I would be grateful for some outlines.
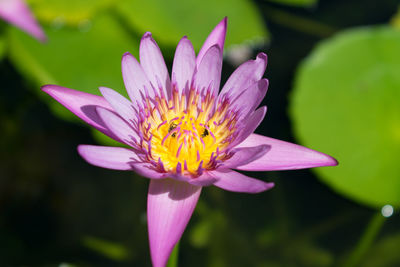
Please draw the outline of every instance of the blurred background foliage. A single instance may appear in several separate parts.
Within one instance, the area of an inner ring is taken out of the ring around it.
[[[261,134],[302,144],[332,155],[340,161],[340,167],[281,172],[250,173],[253,177],[277,183],[273,190],[259,195],[234,194],[212,187],[206,188],[181,242],[178,259],[180,266],[368,266],[400,266],[400,219],[396,211],[400,204],[400,75],[400,18],[397,0],[256,0],[185,1],[87,0],[28,0],[29,4],[48,36],[49,42],[42,44],[19,30],[0,21],[0,240],[0,265],[79,266],[150,266],[145,213],[148,181],[132,173],[107,170],[88,165],[77,155],[77,144],[109,144],[110,140],[88,128],[63,107],[40,90],[41,84],[52,83],[96,94],[99,86],[107,86],[125,94],[120,69],[120,60],[123,53],[129,51],[137,56],[140,39],[145,31],[151,31],[162,49],[167,65],[171,66],[175,47],[181,37],[187,35],[197,51],[211,29],[225,16],[229,17],[223,76],[224,81],[237,65],[264,50],[270,56],[266,76],[270,81],[270,89],[263,103],[269,106],[267,117],[257,131]]]

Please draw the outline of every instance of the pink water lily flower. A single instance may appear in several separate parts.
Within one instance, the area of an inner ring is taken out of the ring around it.
[[[41,41],[46,41],[46,37],[43,31],[36,21],[26,4],[23,0],[0,0],[0,17],[6,21],[18,27],[36,38]]]
[[[106,168],[120,170],[130,170],[150,179],[147,211],[150,246],[152,262],[155,267],[165,266],[174,245],[179,241],[197,203],[202,187],[213,185],[226,190],[235,192],[258,193],[272,188],[274,184],[255,179],[233,170],[256,171],[287,170],[336,165],[337,161],[328,155],[297,145],[253,133],[266,114],[266,106],[257,108],[266,94],[269,80],[262,78],[267,65],[267,56],[263,53],[258,54],[257,58],[246,62],[237,68],[219,93],[227,19],[223,19],[207,38],[197,57],[190,41],[185,36],[180,40],[175,53],[171,78],[160,50],[150,33],[145,33],[140,44],[140,63],[129,53],[124,54],[122,60],[122,74],[129,100],[110,88],[100,87],[101,96],[93,95],[54,85],[46,85],[42,89],[85,121],[107,135],[130,148],[80,145],[77,150],[85,160],[94,165]]]

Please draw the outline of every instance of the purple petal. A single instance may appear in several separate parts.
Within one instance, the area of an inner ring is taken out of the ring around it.
[[[162,90],[164,95],[167,93],[168,96],[170,96],[170,79],[168,71],[164,59],[160,50],[157,44],[153,38],[150,32],[144,34],[141,40],[139,54],[140,52],[140,63],[147,76],[154,87]],[[163,88],[159,88],[160,85]]]
[[[322,153],[302,146],[279,140],[252,133],[248,138],[238,145],[237,147],[246,147],[260,145],[262,144],[269,145],[271,148],[264,156],[248,164],[237,167],[238,170],[259,171],[289,170],[327,166],[334,166],[338,164],[336,160],[330,156]]]
[[[43,42],[47,40],[47,39],[43,31],[33,16],[28,7],[23,0],[0,0],[0,17],[12,24],[20,28],[26,32],[30,34],[39,40]]]
[[[268,88],[268,84],[269,84],[267,79],[262,79],[245,90],[232,102],[231,106],[231,110],[241,110],[239,115],[238,120],[245,119],[247,120],[249,114],[253,112],[260,104],[264,98]]]
[[[112,109],[108,102],[103,97],[86,93],[63,87],[55,85],[45,85],[41,89],[47,93],[77,116],[83,120],[90,125],[112,138],[118,140],[118,139],[106,126],[102,120],[98,115],[96,111],[96,107],[102,107],[106,109]]]
[[[173,63],[172,74],[173,78],[176,83],[178,90],[180,94],[183,92],[186,87],[190,86],[194,71],[195,67],[195,53],[192,45],[190,41],[187,37],[183,37],[177,46],[175,54]]]
[[[132,164],[132,168],[135,172],[144,177],[146,177],[152,179],[162,179],[168,177],[168,173],[165,173],[159,172],[156,170],[155,170],[154,166],[149,163],[135,163],[137,164]]]
[[[238,172],[227,169],[221,169],[223,170],[218,169],[210,173],[218,179],[218,181],[214,183],[214,185],[228,191],[236,192],[251,193],[259,193],[271,189],[274,185],[274,183],[267,183],[260,180],[248,177]]]
[[[104,108],[98,107],[96,110],[99,116],[103,121],[107,128],[124,143],[130,146],[135,147],[136,142],[138,142],[139,138],[136,132],[127,122],[114,112]]]
[[[267,55],[263,53],[258,53],[256,60],[250,60],[246,62],[241,65],[234,71],[225,84],[220,94],[220,98],[224,96],[224,95],[228,95],[230,99],[234,99],[242,93],[243,91],[259,81],[262,77],[265,71],[267,63]]]
[[[264,118],[267,110],[267,106],[263,106],[255,111],[245,122],[242,122],[243,124],[239,130],[239,134],[234,141],[234,142],[229,145],[228,148],[232,148],[235,147],[246,139],[249,135],[253,133],[260,124]],[[256,144],[252,146],[257,146],[262,144]]]
[[[258,145],[260,146],[235,148],[229,153],[233,153],[233,156],[227,160],[223,162],[223,167],[230,168],[235,168],[239,166],[247,164],[261,157],[266,153],[267,153],[270,148],[270,146],[266,145]]]
[[[207,171],[205,171],[201,176],[193,178],[193,177],[183,175],[175,174],[170,174],[170,177],[176,180],[189,183],[190,184],[198,186],[209,186],[215,183],[218,180],[214,177],[209,175]]]
[[[132,102],[127,99],[126,98],[115,91],[109,88],[104,87],[100,87],[99,89],[104,97],[116,112],[123,118],[128,122],[131,122],[135,120],[136,116],[136,111],[134,110]]]
[[[205,54],[199,66],[197,71],[194,75],[194,84],[195,88],[201,91],[210,87],[212,95],[216,95],[218,94],[221,76],[222,64],[222,53],[219,47],[216,45],[210,48]]]
[[[225,39],[227,28],[227,17],[225,17],[212,31],[207,38],[199,52],[197,57],[196,60],[196,66],[199,66],[204,56],[209,49],[210,48],[215,45],[218,45],[222,54],[224,46]]]
[[[121,64],[122,70],[122,74],[125,86],[128,94],[132,102],[136,103],[136,101],[142,101],[142,95],[146,97],[146,93],[152,98],[155,96],[153,88],[150,84],[149,80],[142,67],[134,56],[127,52],[123,55]]]
[[[116,147],[97,146],[89,145],[79,145],[78,150],[79,154],[89,163],[96,166],[110,169],[121,170],[132,170],[132,164],[141,161],[136,153],[131,149]]]
[[[176,181],[172,179],[164,179],[162,180],[151,180],[149,188],[147,208],[148,227],[150,246],[152,262],[154,267],[165,267],[165,266],[174,246],[180,239],[195,208],[201,191],[201,187],[191,185],[187,183]]]

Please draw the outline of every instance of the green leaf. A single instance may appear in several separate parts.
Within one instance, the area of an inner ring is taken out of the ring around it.
[[[400,5],[397,11],[393,17],[391,19],[390,24],[394,27],[398,29],[400,29]]]
[[[94,94],[99,94],[98,87],[103,86],[112,88],[126,95],[121,74],[121,58],[124,52],[131,51],[134,55],[138,50],[138,44],[136,40],[131,38],[111,16],[102,16],[93,20],[91,28],[87,31],[81,31],[76,28],[64,28],[57,30],[46,28],[49,39],[48,43],[43,45],[18,30],[11,30],[9,35],[10,45],[10,56],[12,61],[22,74],[35,83],[37,91],[49,105],[54,112],[63,118],[76,119],[74,115],[40,90],[40,86],[46,84],[55,84]]]
[[[207,0],[203,1],[189,0],[168,1],[158,0],[150,0],[146,1],[134,0],[122,1],[118,6],[117,10],[128,23],[134,31],[141,35],[148,30],[153,33],[154,37],[158,42],[168,46],[175,47],[179,40],[185,35],[191,40],[195,49],[198,50],[201,46],[210,32],[226,15],[229,19],[226,46],[228,47],[233,44],[239,44],[245,42],[263,42],[268,40],[268,34],[261,16],[256,7],[251,1],[241,0],[223,0],[219,1]]]
[[[2,36],[0,36],[0,61],[2,60],[5,54],[6,50],[6,41],[4,37]]]
[[[179,243],[180,245],[179,241],[175,246],[168,260],[167,265],[166,267],[178,267],[179,251]]]
[[[398,252],[400,245],[400,233],[392,233],[380,239],[369,251],[364,257],[362,262],[362,266],[366,267],[383,266],[387,267],[392,266],[400,266],[400,255]]]
[[[295,133],[302,143],[307,146],[329,154],[338,159],[340,166],[315,169],[321,180],[338,192],[351,199],[375,207],[380,207],[386,204],[400,206],[400,166],[399,162],[400,142],[400,31],[387,26],[380,26],[348,30],[320,44],[298,70],[294,91],[291,97],[291,116],[294,122]]]
[[[72,25],[80,25],[82,26],[98,12],[103,9],[108,8],[118,0],[48,0],[30,0],[29,2],[36,16],[40,21],[54,24],[54,26],[59,26],[63,24]]]
[[[129,253],[126,247],[123,246],[117,243],[108,241],[94,237],[89,236],[85,237],[84,237],[82,241],[84,246],[106,257],[114,260],[121,261],[125,260],[129,258]]]
[[[318,0],[268,0],[268,1],[277,3],[286,5],[297,6],[311,6],[316,5],[317,1]]]

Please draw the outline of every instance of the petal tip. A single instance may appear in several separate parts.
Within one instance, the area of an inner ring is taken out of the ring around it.
[[[104,97],[104,94],[107,94],[111,90],[113,90],[107,87],[101,86],[98,88],[100,92]]]
[[[271,182],[269,183],[265,183],[265,185],[264,190],[260,191],[261,192],[266,191],[273,188],[274,186],[275,188],[275,183]]]
[[[335,166],[339,165],[338,159],[337,161],[334,157],[333,157],[326,154],[324,154],[326,157],[326,162],[327,164],[323,166]]]
[[[96,164],[94,164],[90,161],[90,157],[87,156],[89,155],[87,155],[90,149],[91,145],[85,145],[81,144],[77,146],[77,151],[78,153],[87,163],[95,165]]]
[[[311,149],[308,149],[313,153],[317,153],[316,155],[317,157],[314,163],[310,168],[319,167],[324,167],[337,166],[339,163],[335,158],[327,154]]]
[[[221,24],[226,30],[227,26],[228,18],[226,15],[221,21],[219,24]]]
[[[60,86],[51,84],[46,84],[48,85],[44,85],[40,87],[41,90],[50,95],[51,95],[57,91],[59,91],[63,89],[67,89],[69,88],[64,88]]]
[[[262,52],[261,52],[257,54],[257,59],[262,59],[266,61],[267,61],[268,57],[267,54],[266,54]]]
[[[50,86],[52,85],[46,84],[48,85],[44,85],[40,87],[41,90],[47,93],[49,93],[50,89],[51,90]]]
[[[145,32],[143,36],[142,35],[142,40],[149,38],[152,38],[152,33],[150,32]]]
[[[47,43],[48,41],[48,40],[47,36],[43,33],[42,35],[38,36],[37,37],[39,41],[43,43]]]
[[[88,145],[83,145],[81,144],[77,146],[77,150],[79,155],[83,157],[82,153],[83,155],[85,151],[85,147]]]
[[[125,52],[122,57],[122,59],[128,56],[132,56],[133,55],[129,52]]]

